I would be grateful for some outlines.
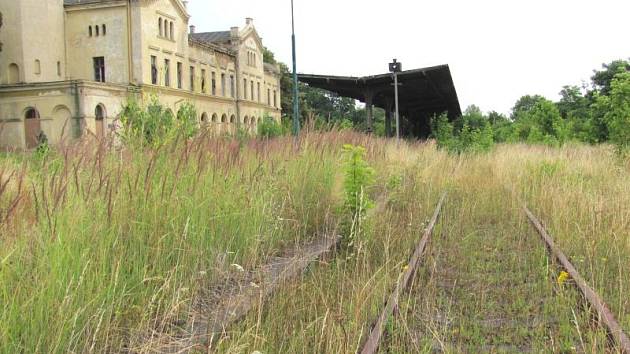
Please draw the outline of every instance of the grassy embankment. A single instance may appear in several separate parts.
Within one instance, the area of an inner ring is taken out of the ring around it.
[[[539,266],[546,263],[542,246],[517,213],[514,197],[505,195],[505,186],[530,204],[583,274],[605,298],[626,329],[630,330],[630,300],[623,295],[630,286],[630,277],[624,270],[630,266],[630,167],[627,161],[618,161],[607,147],[571,146],[559,149],[522,146],[501,146],[490,154],[449,156],[429,144],[403,144],[399,151],[392,143],[348,133],[305,136],[297,154],[288,138],[264,142],[253,140],[242,146],[236,141],[202,138],[153,151],[111,151],[85,146],[69,147],[43,161],[30,157],[4,156],[0,161],[2,180],[0,191],[0,300],[3,305],[0,315],[0,351],[8,352],[119,351],[126,347],[141,350],[146,333],[167,331],[170,324],[185,316],[195,295],[221,281],[233,262],[250,269],[281,249],[315,236],[337,213],[341,191],[340,153],[343,142],[366,146],[368,160],[377,172],[376,184],[369,194],[377,202],[364,223],[353,250],[312,268],[300,281],[285,285],[273,298],[239,324],[218,344],[221,352],[355,352],[405,263],[442,190],[453,192],[440,230],[447,231],[452,222],[461,224],[449,243],[431,245],[451,250],[453,265],[466,269],[467,261],[490,267],[497,258],[480,259],[478,244],[455,248],[459,237],[467,236],[466,229],[496,217],[494,231],[487,234],[498,242],[486,246],[504,250],[524,250],[529,256],[511,256],[509,268],[535,277],[536,294],[552,294],[555,268],[543,273]],[[546,312],[560,322],[581,310],[570,296]],[[563,326],[559,336],[574,345],[577,327]],[[407,341],[408,334],[392,323],[392,343]],[[419,275],[410,301],[424,296],[422,279]],[[507,298],[508,303],[523,302],[521,298]],[[524,291],[506,295],[520,297]],[[471,306],[482,303],[470,298]]]

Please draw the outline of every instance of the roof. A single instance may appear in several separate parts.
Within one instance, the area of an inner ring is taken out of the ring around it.
[[[224,43],[230,40],[231,36],[231,31],[217,31],[219,32],[214,32],[192,33],[190,34],[191,38],[195,39],[195,40],[207,43],[213,44],[217,44]]]
[[[423,131],[428,127],[428,121],[433,115],[447,112],[451,119],[461,115],[461,109],[448,64],[437,66],[405,71],[398,73],[399,89],[399,108],[401,115],[405,116],[410,120],[410,124],[418,127],[418,132]],[[364,102],[366,93],[370,90],[373,94],[373,104],[378,107],[386,109],[394,102],[394,96],[393,73],[360,77],[302,74],[298,74],[298,80],[311,86],[323,89]]]

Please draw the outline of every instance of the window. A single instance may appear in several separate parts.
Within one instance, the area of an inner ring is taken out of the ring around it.
[[[95,34],[98,38],[99,34],[99,26],[94,26],[95,28]]]
[[[226,78],[224,73],[222,73],[221,76],[221,80],[222,96],[225,97],[226,95],[226,82],[225,78]]]
[[[195,88],[194,86],[195,76],[195,68],[192,66],[190,66],[190,90],[194,92]]]
[[[9,65],[8,76],[8,83],[10,84],[14,84],[19,82],[20,80],[20,72],[19,67],[16,63],[12,63]]]
[[[107,32],[106,27],[106,26],[104,23],[102,26],[102,35],[105,36]]]
[[[57,75],[61,77],[62,76],[61,63],[60,61],[57,61]]]
[[[243,90],[242,97],[243,99],[247,99],[247,79],[244,79],[243,82]]]
[[[254,101],[254,81],[251,81],[250,84],[251,85],[250,88],[250,100]]]
[[[94,73],[94,80],[98,82],[105,82],[105,64],[104,57],[94,57],[93,59]]]
[[[92,26],[89,26],[89,31],[88,31],[89,33],[89,37],[92,37],[93,35],[93,31]]]
[[[163,22],[162,18],[159,18],[159,22],[158,20],[159,26],[159,36],[163,36]]]
[[[230,87],[231,97],[234,98],[235,98],[235,85],[234,76],[232,75],[230,75]]]
[[[268,89],[267,94],[267,105],[270,106],[271,104],[271,91],[272,90]]]
[[[261,102],[261,86],[259,81],[257,84],[257,101],[260,102]]]
[[[277,107],[277,95],[275,90],[274,89],[273,96],[273,106],[276,107]]]
[[[158,77],[157,60],[156,56],[151,56],[151,82],[153,85],[157,85],[158,81]]]
[[[211,75],[211,91],[212,95],[216,95],[216,76],[215,72],[212,72]]]
[[[170,39],[173,40],[174,40],[174,27],[173,22],[170,22]]]
[[[183,85],[182,84],[183,66],[181,62],[178,62],[177,65],[177,86],[180,90],[181,89]]]
[[[202,93],[206,93],[206,71],[207,70],[203,69],[201,71],[201,89]]]
[[[41,73],[41,63],[39,59],[36,59],[35,62],[34,68],[34,72],[36,75],[40,75]]]
[[[164,63],[165,71],[165,86],[170,87],[170,61],[169,59],[165,59]]]

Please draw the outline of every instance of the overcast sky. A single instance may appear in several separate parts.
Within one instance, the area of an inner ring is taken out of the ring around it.
[[[449,64],[462,109],[474,103],[486,111],[494,110],[508,114],[516,99],[525,94],[540,94],[555,100],[564,84],[581,85],[582,81],[588,81],[593,70],[605,62],[630,57],[630,0],[437,0],[433,1],[411,0],[295,0],[298,73],[363,76],[387,72],[387,64],[394,57],[403,63],[404,70],[443,64]],[[198,32],[226,30],[233,26],[244,26],[245,17],[252,17],[265,46],[274,52],[280,61],[291,64],[291,41],[290,0],[190,0],[188,8]]]

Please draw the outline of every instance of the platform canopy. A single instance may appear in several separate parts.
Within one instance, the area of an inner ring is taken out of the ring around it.
[[[419,137],[427,137],[430,132],[430,120],[432,116],[446,112],[451,120],[461,115],[461,110],[448,64],[432,67],[398,72],[399,92],[399,108],[401,119],[401,131],[403,135],[409,135]],[[309,86],[327,90],[344,97],[352,98],[366,103],[368,129],[372,128],[372,106],[378,106],[386,111],[386,128],[388,135],[391,136],[396,123],[392,121],[394,115],[390,113],[394,110],[394,81],[392,73],[362,77],[298,74],[298,79]]]

